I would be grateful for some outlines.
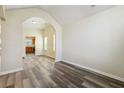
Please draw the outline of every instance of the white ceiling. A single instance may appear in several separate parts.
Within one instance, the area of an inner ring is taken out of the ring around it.
[[[63,6],[59,5],[58,6],[56,5],[51,5],[53,6],[48,5],[32,6],[28,5],[30,6],[25,5],[27,6],[23,5],[25,6],[21,5],[23,6],[12,6],[14,5],[10,6],[11,5],[7,6],[4,6],[8,9],[15,9],[31,7],[39,7],[44,10],[48,12],[52,17],[54,17],[59,24],[64,25],[76,22],[76,21],[84,18],[88,16],[90,16],[97,13],[113,7],[115,6],[109,5],[97,5],[94,7],[93,7],[90,5],[61,5]]]
[[[112,7],[114,6],[109,6],[105,5],[107,6],[104,5],[92,7],[88,5],[81,5],[79,6],[75,5],[75,6],[73,5],[71,6],[40,6],[40,7],[49,13],[62,25],[69,24],[77,21],[78,20],[83,19],[83,18],[97,13],[103,11]]]

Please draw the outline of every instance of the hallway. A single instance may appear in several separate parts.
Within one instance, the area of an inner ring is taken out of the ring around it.
[[[15,73],[9,74],[2,76],[0,76],[0,87],[12,87],[21,88],[23,87],[28,88],[32,87],[33,88],[69,88],[67,87],[72,88],[78,87],[81,88],[87,87],[90,88],[96,87],[97,88],[108,87],[106,88],[113,87],[124,87],[124,84],[118,81],[108,78],[104,76],[101,76],[97,74],[92,72],[85,69],[80,68],[70,64],[63,62],[59,62],[55,63],[53,59],[44,56],[40,56],[28,55],[24,60],[23,64],[24,68],[24,71],[17,72]]]

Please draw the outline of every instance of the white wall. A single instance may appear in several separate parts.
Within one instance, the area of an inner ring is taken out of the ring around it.
[[[17,70],[17,69],[22,68],[22,58],[24,55],[25,54],[23,42],[23,34],[22,23],[26,20],[33,17],[42,18],[47,22],[53,25],[56,31],[57,37],[56,42],[58,42],[58,44],[56,46],[57,49],[56,54],[56,60],[61,60],[61,32],[61,28],[57,22],[47,13],[38,8],[26,8],[28,9],[24,9],[10,10],[6,11],[6,22],[3,24],[2,29],[3,33],[2,34],[3,45],[2,48],[3,46],[2,57],[2,72]],[[59,50],[60,48],[60,51],[57,50]]]
[[[35,41],[35,55],[43,55],[43,41],[42,32],[38,29],[34,29],[30,28],[32,29],[24,27],[23,30],[24,39],[28,36],[34,36],[36,40]],[[25,45],[25,40],[23,42]]]
[[[123,78],[124,78],[124,6],[118,6],[102,12],[97,14],[93,16],[87,17],[86,19],[78,21],[79,22],[75,23],[69,25],[64,28],[62,40],[63,40],[63,60],[71,62],[79,65],[88,67],[100,71]]]

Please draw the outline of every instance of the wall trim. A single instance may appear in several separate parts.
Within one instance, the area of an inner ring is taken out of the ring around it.
[[[54,61],[55,59],[55,58],[50,56],[44,55],[42,55],[42,56],[53,59]]]
[[[7,74],[12,73],[23,70],[23,68],[20,68],[16,69],[8,71],[0,72],[0,76],[3,75]]]
[[[85,66],[74,63],[70,61],[65,60],[61,60],[64,62],[77,66],[91,71],[95,72],[99,74],[101,74],[108,77],[118,80],[124,82],[124,78],[119,77],[105,72],[95,69]]]
[[[61,62],[63,60],[55,59],[55,62]]]

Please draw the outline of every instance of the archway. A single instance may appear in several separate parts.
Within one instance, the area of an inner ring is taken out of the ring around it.
[[[45,20],[45,22],[51,25],[52,25],[53,29],[55,30],[56,36],[56,42],[55,40],[56,44],[55,46],[56,48],[55,55],[56,53],[55,58],[55,60],[56,62],[61,61],[62,55],[62,29],[60,25],[47,13],[46,12],[41,10],[42,9],[35,8],[31,8],[33,9],[25,9],[25,11],[21,11],[19,12],[20,16],[19,18],[22,20],[20,20],[22,24],[27,18],[28,19],[34,17],[40,18]],[[24,47],[22,47],[23,54],[22,53],[22,57],[25,56],[25,52],[23,50],[24,50]],[[23,28],[21,24],[21,30],[23,30]],[[25,15],[23,15],[24,12]],[[20,13],[23,12],[22,14]]]
[[[55,36],[56,38],[56,32],[53,26],[45,21],[44,19],[36,17],[32,17],[27,19],[23,22],[22,26],[23,27],[22,31],[23,29],[23,40],[24,54],[25,56],[29,54],[29,55],[33,54],[36,55],[40,55],[50,57],[54,59],[56,58],[56,41]]]

